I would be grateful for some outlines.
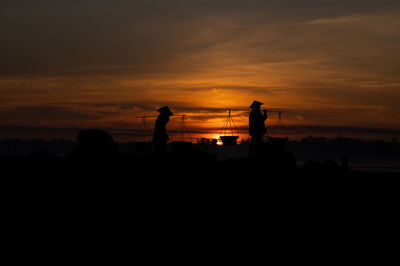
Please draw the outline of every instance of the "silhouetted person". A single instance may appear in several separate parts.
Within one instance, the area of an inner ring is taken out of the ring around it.
[[[255,150],[259,149],[263,142],[262,141],[263,135],[267,133],[266,128],[264,123],[267,118],[267,112],[265,109],[262,115],[260,108],[260,107],[263,103],[256,101],[254,101],[249,108],[253,108],[249,115],[249,134],[251,138],[249,148],[249,156],[253,156],[255,151]]]
[[[168,107],[169,106],[165,106],[157,110],[160,114],[157,118],[155,124],[154,134],[153,137],[153,141],[155,152],[158,154],[162,154],[166,152],[166,145],[169,138],[166,132],[166,125],[169,121],[170,116],[174,115],[173,114]]]

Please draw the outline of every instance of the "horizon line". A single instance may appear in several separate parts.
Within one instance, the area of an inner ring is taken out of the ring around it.
[[[111,135],[114,139],[131,138],[137,137],[137,128],[107,127],[90,127],[86,128],[80,127],[58,127],[36,126],[0,126],[0,139],[60,139],[74,139],[80,131],[94,129],[102,130]],[[285,125],[283,132],[281,131],[280,135],[286,135],[295,139],[299,139],[310,136],[327,137],[338,136],[365,139],[383,138],[381,137],[389,138],[400,137],[400,128],[380,128],[372,127],[338,126],[310,125]],[[187,130],[184,134],[205,135],[219,135],[220,128],[201,128]],[[248,127],[238,127],[241,139],[248,137]],[[179,134],[174,130],[170,130],[169,133],[172,138]],[[150,138],[152,130],[148,129],[149,134],[145,136]],[[200,139],[203,137],[190,137],[193,139]],[[211,137],[204,136],[205,139]],[[246,135],[246,137],[241,136]]]

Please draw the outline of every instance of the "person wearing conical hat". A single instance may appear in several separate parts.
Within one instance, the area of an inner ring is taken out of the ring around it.
[[[265,110],[261,114],[260,106],[264,104],[258,101],[253,101],[249,108],[253,109],[252,110],[249,115],[249,134],[251,138],[249,148],[249,155],[250,157],[254,155],[255,150],[259,148],[262,144],[262,139],[263,137],[267,132],[265,125],[265,121],[267,118],[267,111]]]
[[[158,154],[162,154],[166,152],[166,148],[167,142],[169,138],[166,131],[166,126],[169,121],[170,116],[174,115],[173,114],[168,107],[169,106],[165,106],[158,109],[156,110],[160,113],[156,120],[153,138],[153,143],[155,151]]]

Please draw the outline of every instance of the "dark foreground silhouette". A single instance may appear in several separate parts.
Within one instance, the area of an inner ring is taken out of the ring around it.
[[[265,144],[254,157],[217,161],[214,155],[189,147],[177,149],[162,155],[124,155],[119,152],[115,143],[109,135],[101,131],[93,130],[80,132],[75,150],[66,157],[59,157],[47,152],[36,152],[26,156],[2,156],[1,161],[3,188],[5,192],[7,217],[11,217],[18,223],[27,223],[40,226],[77,227],[81,228],[87,226],[93,228],[131,226],[145,230],[171,226],[199,226],[219,223],[227,226],[237,223],[244,225],[264,224],[269,218],[275,216],[324,217],[347,217],[368,216],[381,217],[398,215],[400,198],[398,190],[400,180],[396,174],[354,172],[333,162],[308,162],[302,167],[296,167],[296,157],[280,148]]]

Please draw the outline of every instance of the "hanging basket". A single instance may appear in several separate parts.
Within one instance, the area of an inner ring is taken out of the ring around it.
[[[231,110],[229,108],[228,116],[220,132],[220,138],[224,146],[233,146],[237,144],[237,141],[239,137],[238,130],[235,123],[232,118],[231,114]]]
[[[221,142],[222,140],[223,145],[232,146],[236,145],[237,143],[237,139],[238,141],[239,136],[220,136]]]
[[[135,136],[135,137],[139,140],[134,142],[134,144],[136,152],[141,153],[147,153],[151,152],[153,144],[149,139],[150,137],[148,132],[149,132],[148,126],[147,126],[146,122],[146,118],[151,117],[152,116],[142,116],[144,117],[139,117],[137,118],[142,118],[141,124],[140,124]]]
[[[279,138],[277,133],[278,130],[282,130],[284,133],[283,135],[285,136],[286,135],[286,131],[282,121],[282,112],[280,111],[278,111],[278,119],[277,123],[273,129],[272,130],[272,136],[269,136],[269,141],[273,146],[281,148],[285,146],[289,140],[289,138],[287,137],[282,137],[282,134]],[[272,137],[274,135],[277,137]]]
[[[188,131],[185,124],[185,119],[186,115],[181,115],[181,118],[180,123],[178,127],[175,131],[175,136],[179,136],[176,138],[177,140],[171,143],[173,145],[174,149],[181,150],[187,149],[191,147],[192,143],[192,137],[190,133]],[[190,140],[191,141],[186,141],[186,140]]]

